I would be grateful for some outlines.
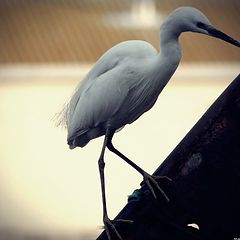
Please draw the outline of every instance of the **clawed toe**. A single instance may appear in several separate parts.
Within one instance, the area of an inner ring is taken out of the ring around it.
[[[119,240],[123,240],[123,239],[118,231],[115,226],[114,223],[128,223],[132,224],[133,222],[132,220],[120,219],[111,220],[107,217],[109,216],[105,216],[103,222],[104,222],[104,226],[108,240],[111,240],[112,239],[110,233],[110,228],[113,233],[117,236]]]
[[[145,173],[143,174],[144,180],[144,181],[152,194],[155,199],[157,198],[153,187],[157,188],[161,193],[163,195],[167,202],[171,201],[170,200],[166,194],[159,185],[157,181],[156,180],[165,178],[166,179],[170,181],[171,181],[173,180],[166,176],[152,176],[149,174]]]
[[[156,180],[162,179],[166,179],[171,182],[174,181],[172,179],[167,176],[158,176],[152,175],[152,177]]]
[[[132,224],[135,222],[132,220],[120,219],[116,219],[111,221],[114,223],[119,223],[117,222],[123,223],[127,223]]]

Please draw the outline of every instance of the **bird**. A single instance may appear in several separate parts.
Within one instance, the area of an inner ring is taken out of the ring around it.
[[[121,130],[125,125],[130,124],[137,120],[140,116],[152,108],[161,92],[171,78],[179,65],[182,55],[179,40],[181,33],[188,32],[200,33],[220,39],[240,48],[240,42],[236,40],[214,27],[206,16],[198,9],[191,7],[179,7],[170,13],[163,22],[160,28],[160,51],[158,51],[148,42],[141,40],[130,40],[119,43],[108,50],[100,57],[77,87],[70,100],[65,106],[62,112],[61,119],[62,123],[66,125],[68,134],[67,141],[70,149],[87,145],[91,140],[99,137],[104,136],[103,144],[98,161],[101,185],[103,212],[103,221],[108,240],[111,240],[111,234],[114,234],[121,240],[122,238],[115,226],[115,220],[111,220],[108,216],[105,191],[105,182],[104,169],[105,165],[104,156],[106,148],[121,158],[140,173],[143,177],[143,181],[148,187],[153,196],[157,198],[154,189],[158,189],[167,201],[169,201],[168,197],[159,185],[158,178],[165,177],[172,180],[166,176],[162,176],[158,177],[150,175],[132,161],[115,147],[112,142],[112,138],[116,132]],[[132,222],[124,219],[118,221],[127,222]]]

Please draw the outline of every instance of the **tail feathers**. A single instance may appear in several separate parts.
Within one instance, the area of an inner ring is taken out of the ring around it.
[[[101,136],[105,134],[105,130],[101,128],[97,127],[95,128],[89,129],[85,131],[81,131],[74,135],[69,138],[68,139],[68,144],[70,149],[74,149],[76,147],[83,147],[87,145],[89,141],[93,139]]]
[[[73,149],[77,147],[83,147],[91,140],[86,141],[88,140],[83,140],[79,138],[75,138],[77,139],[74,139],[70,141],[68,139],[68,144],[70,149]]]

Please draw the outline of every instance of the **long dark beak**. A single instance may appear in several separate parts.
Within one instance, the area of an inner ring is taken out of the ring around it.
[[[208,35],[218,38],[229,43],[234,45],[238,47],[240,47],[240,41],[234,39],[228,35],[217,29],[210,25],[202,24],[201,22],[201,24],[197,26],[207,31],[208,33]]]

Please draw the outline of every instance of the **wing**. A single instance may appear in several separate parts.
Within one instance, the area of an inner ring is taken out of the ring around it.
[[[91,87],[98,78],[98,77],[111,70],[117,65],[119,60],[118,57],[115,57],[110,60],[106,53],[94,64],[94,65],[89,72],[85,77],[78,85],[75,90],[69,102],[65,104],[61,112],[59,113],[55,116],[56,124],[57,126],[61,125],[69,129],[71,124],[71,120],[80,99],[84,94],[85,91]]]
[[[97,62],[86,77],[78,87],[65,110],[65,119],[68,129],[68,138],[72,138],[77,131],[80,134],[86,132],[90,129],[105,123],[110,119],[118,112],[119,112],[126,116],[126,112],[119,109],[124,105],[127,109],[127,104],[123,104],[124,101],[126,103],[126,99],[130,99],[130,103],[134,103],[135,99],[131,99],[131,91],[138,81],[142,77],[138,67],[136,71],[136,67],[138,64],[138,60],[147,56],[151,56],[156,54],[156,50],[148,43],[140,41],[128,41],[120,44],[107,51]]]
[[[122,74],[118,74],[120,70],[118,69],[121,68],[117,66],[112,69],[104,73],[95,79],[95,81],[88,85],[82,90],[74,109],[69,117],[68,132],[69,139],[72,135],[80,130],[83,132],[101,125],[105,123],[114,116],[114,114],[118,111],[124,100],[128,94],[128,87],[125,81],[121,81],[127,77]]]

